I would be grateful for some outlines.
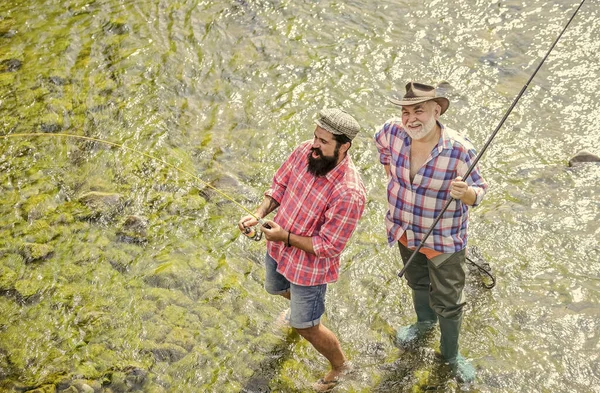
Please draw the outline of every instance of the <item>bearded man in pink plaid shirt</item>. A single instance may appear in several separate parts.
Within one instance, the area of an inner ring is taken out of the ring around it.
[[[339,378],[349,367],[337,337],[319,321],[325,310],[325,295],[328,284],[338,280],[340,257],[364,210],[366,194],[362,180],[348,152],[360,128],[358,122],[343,110],[325,108],[318,113],[313,140],[304,142],[296,148],[275,174],[270,189],[265,192],[264,200],[254,214],[261,219],[277,208],[275,218],[265,221],[270,228],[261,227],[267,241],[265,289],[271,294],[280,295],[290,300],[289,323],[323,355],[328,359],[332,369],[313,386],[317,391],[327,391],[337,384]],[[242,232],[258,223],[255,217],[247,216],[240,220],[239,227]]]
[[[466,179],[462,178],[477,155],[469,139],[437,121],[449,106],[449,99],[437,95],[434,86],[411,82],[406,85],[406,93],[400,100],[394,99],[389,100],[402,109],[402,119],[389,119],[374,138],[389,181],[387,189],[388,207],[386,222],[389,244],[398,244],[403,262],[406,263],[450,198],[454,198],[432,233],[406,270],[405,277],[412,291],[413,303],[417,318],[416,324],[397,329],[396,344],[403,348],[411,347],[439,322],[441,334],[440,343],[440,352],[445,361],[449,363],[456,378],[462,382],[472,382],[475,378],[475,368],[458,352],[458,339],[463,316],[464,298],[466,245],[469,207],[480,204],[488,187],[477,167],[472,171]]]

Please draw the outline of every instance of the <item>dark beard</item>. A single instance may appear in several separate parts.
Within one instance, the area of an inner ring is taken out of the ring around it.
[[[308,172],[312,174],[317,177],[321,177],[324,176],[336,167],[339,154],[339,149],[337,145],[333,156],[327,156],[323,155],[319,149],[315,149],[311,148],[308,155]],[[312,155],[313,151],[317,151],[320,156],[317,158],[313,158]]]

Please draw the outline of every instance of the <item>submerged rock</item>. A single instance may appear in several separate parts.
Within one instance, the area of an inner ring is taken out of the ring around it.
[[[151,353],[154,357],[156,361],[161,362],[168,362],[172,363],[180,360],[187,355],[187,351],[183,348],[175,344],[164,343],[162,344],[151,344],[147,351]]]
[[[8,59],[0,62],[0,73],[7,72],[12,72],[17,71],[22,67],[22,63],[20,60],[16,59]]]
[[[54,247],[50,245],[34,243],[24,243],[20,249],[20,253],[23,257],[27,263],[43,259],[46,259],[50,257],[54,251]]]
[[[25,279],[19,280],[15,283],[15,290],[17,295],[17,299],[21,301],[26,301],[36,297],[42,291],[43,287],[43,282],[36,280],[30,280]]]
[[[101,391],[102,387],[99,381],[78,379],[73,381],[71,387],[74,387],[78,393],[93,393],[97,391]]]
[[[81,195],[77,200],[91,210],[90,211],[86,218],[94,218],[104,216],[111,216],[118,212],[123,207],[123,196],[117,193],[111,193],[92,191]]]
[[[128,215],[125,219],[123,223],[117,233],[119,240],[124,242],[131,243],[145,243],[147,240],[147,235],[148,219],[144,217],[140,216],[132,215]]]
[[[11,30],[4,31],[0,31],[0,38],[10,38],[14,37],[17,33],[16,30],[9,29]]]
[[[71,83],[70,80],[57,76],[52,76],[48,78],[49,82],[57,86],[63,86]]]
[[[27,393],[52,393],[56,392],[56,388],[54,384],[46,384],[31,390],[27,390]]]
[[[56,133],[61,131],[63,127],[59,124],[55,123],[43,123],[41,124],[40,125],[40,130],[44,133]]]
[[[4,291],[8,291],[14,289],[15,284],[19,278],[18,274],[13,270],[5,266],[0,265],[0,292]]]
[[[576,155],[569,159],[568,164],[569,168],[570,167],[581,165],[587,163],[600,163],[600,157],[584,150],[580,151],[576,154]]]
[[[128,25],[124,23],[112,22],[106,23],[103,27],[104,32],[108,34],[122,35],[128,33],[129,33],[130,29]]]

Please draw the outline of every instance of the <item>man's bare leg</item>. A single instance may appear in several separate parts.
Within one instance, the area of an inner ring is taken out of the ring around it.
[[[322,324],[320,324],[313,327],[301,329],[296,329],[300,335],[310,342],[317,351],[327,358],[331,365],[331,370],[323,378],[324,382],[334,381],[345,369],[346,358],[341,348],[339,341],[333,332],[332,332]]]

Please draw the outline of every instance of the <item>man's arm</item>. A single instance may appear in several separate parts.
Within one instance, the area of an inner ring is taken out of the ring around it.
[[[354,230],[361,215],[364,210],[365,201],[362,195],[346,193],[325,212],[325,221],[318,233],[310,237],[306,237],[291,233],[272,221],[267,222],[272,228],[261,228],[267,240],[283,242],[286,245],[292,246],[314,255],[325,258],[334,257],[340,255]]]
[[[267,222],[271,228],[267,228],[263,227],[261,229],[265,235],[265,238],[270,241],[278,241],[282,242],[287,246],[295,247],[300,249],[311,254],[316,254],[313,247],[313,238],[297,235],[285,230],[280,226],[276,223],[272,221]]]
[[[280,204],[273,198],[270,196],[265,196],[260,206],[255,210],[255,216],[259,218],[263,218],[270,213],[279,207]],[[256,218],[250,215],[242,217],[238,224],[240,231],[245,232],[245,228],[252,227],[258,224],[258,222]]]
[[[262,203],[261,204],[257,209],[255,214],[260,218],[263,218],[270,213],[279,207],[280,204],[272,197],[270,196],[265,196]]]

